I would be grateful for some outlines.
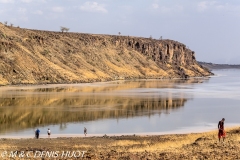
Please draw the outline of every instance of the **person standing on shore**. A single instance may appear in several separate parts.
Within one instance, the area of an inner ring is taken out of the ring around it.
[[[51,132],[49,128],[48,128],[47,132],[48,136],[48,138],[50,138]]]
[[[87,134],[87,130],[84,126],[84,133],[86,137]]]
[[[224,129],[224,124],[225,118],[221,118],[223,119],[220,121],[219,121],[218,125],[218,129],[219,131],[218,133],[219,143],[222,136],[223,139],[223,143],[226,135],[226,133]]]
[[[40,130],[38,128],[35,132],[37,140],[39,138]]]

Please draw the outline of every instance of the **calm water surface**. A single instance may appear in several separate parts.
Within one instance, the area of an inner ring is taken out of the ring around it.
[[[36,128],[41,130],[42,135],[46,134],[48,128],[50,128],[53,134],[58,136],[83,134],[83,127],[88,128],[88,133],[94,135],[113,134],[153,134],[176,133],[199,132],[216,129],[218,121],[224,117],[226,127],[236,126],[240,126],[240,120],[239,116],[240,110],[240,70],[214,70],[215,76],[208,78],[195,78],[187,80],[149,80],[121,81],[98,83],[62,85],[19,86],[15,87],[0,87],[0,137],[21,137],[33,135]]]

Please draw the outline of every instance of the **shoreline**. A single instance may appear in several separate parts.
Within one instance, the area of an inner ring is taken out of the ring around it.
[[[57,83],[23,83],[15,84],[11,84],[1,85],[0,83],[0,88],[7,86],[5,87],[11,86],[9,87],[22,86],[36,86],[40,85],[38,86],[47,85],[72,85],[85,84],[102,83],[114,82],[121,81],[129,81],[133,80],[131,81],[140,80],[149,80],[153,79],[158,80],[164,80],[179,79],[183,79],[185,78],[181,78],[175,77],[177,78],[167,77],[163,77],[159,78],[133,78],[119,79],[103,81],[99,80],[101,81],[85,81],[73,82]],[[194,77],[190,77],[187,79],[192,78],[196,78]],[[204,77],[206,77],[213,76],[211,75],[207,76]]]
[[[207,78],[211,78],[212,76],[216,76],[213,72],[211,75],[203,76],[197,76],[185,78],[177,77],[170,77],[152,78],[141,78],[119,79],[103,81],[99,81],[81,82],[58,83],[28,83],[14,84],[10,84],[4,85],[0,84],[0,89],[6,87],[13,87],[11,88],[18,87],[30,87],[41,86],[54,85],[58,86],[63,85],[79,85],[86,84],[103,83],[111,83],[121,81],[138,81],[155,80],[187,80],[192,79]]]
[[[61,138],[94,138],[111,137],[115,137],[134,136],[146,137],[149,136],[164,136],[179,135],[198,134],[202,134],[210,132],[218,132],[218,131],[217,127],[216,129],[208,128],[209,129],[204,128],[206,129],[201,129],[192,131],[188,129],[189,130],[177,130],[173,131],[157,132],[151,132],[133,133],[118,133],[100,134],[87,134],[87,136],[86,137],[83,133],[75,134],[51,134],[50,138],[52,139]],[[30,135],[24,135],[18,136],[10,135],[0,135],[0,139],[35,139],[34,134]],[[240,125],[236,125],[232,126],[230,124],[230,127],[226,127],[225,130],[230,130],[240,128]],[[42,133],[42,135],[40,131],[40,134],[39,139],[48,139],[48,135],[46,133]]]
[[[213,131],[201,133],[180,134],[164,135],[151,135],[141,136],[137,135],[113,136],[91,137],[73,137],[69,138],[63,137],[56,138],[24,139],[4,139],[0,138],[1,145],[0,146],[0,157],[2,152],[3,153],[7,154],[6,159],[12,159],[12,152],[16,153],[15,159],[23,159],[22,154],[29,155],[28,159],[57,159],[73,159],[70,155],[65,153],[84,152],[84,155],[79,159],[112,159],[110,160],[125,159],[137,160],[146,159],[219,159],[240,159],[240,127],[226,129],[227,136],[224,142],[218,142],[217,130]],[[59,153],[54,155],[50,153]]]

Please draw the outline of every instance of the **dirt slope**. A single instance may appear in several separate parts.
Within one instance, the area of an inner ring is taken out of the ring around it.
[[[129,37],[123,36],[99,35],[72,33],[66,33],[46,31],[23,29],[15,27],[6,26],[0,23],[0,85],[19,84],[35,84],[58,83],[76,83],[83,82],[106,81],[120,79],[151,78],[166,78],[196,76],[206,76],[211,74],[207,69],[200,66],[196,61],[194,53],[181,43],[169,40],[157,40],[146,38]]]

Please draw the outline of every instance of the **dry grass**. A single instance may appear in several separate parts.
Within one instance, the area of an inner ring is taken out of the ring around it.
[[[121,140],[123,141],[119,141],[111,145],[112,146],[126,146],[135,145],[142,144],[140,142],[132,140]]]
[[[224,143],[219,143],[218,140],[216,131],[194,134],[167,135],[155,136],[130,136],[98,137],[76,138],[58,138],[49,140],[47,139],[20,139],[16,140],[6,139],[0,139],[1,145],[0,150],[8,150],[6,151],[15,150],[43,150],[53,151],[55,150],[64,151],[86,150],[87,152],[83,159],[153,159],[221,159],[240,159],[240,127],[227,129],[227,137]]]
[[[214,135],[216,135],[216,133],[214,132],[210,132],[206,133],[196,134],[191,134],[185,135],[182,137],[166,136],[170,139],[166,141],[161,142],[163,141],[146,140],[142,142],[136,141],[125,140],[120,142],[116,143],[116,145],[121,146],[133,146],[135,145],[137,147],[133,147],[128,150],[130,152],[140,152],[149,151],[147,152],[162,151],[167,149],[171,149],[178,148],[184,145],[194,143],[197,138],[202,137],[206,137]]]

